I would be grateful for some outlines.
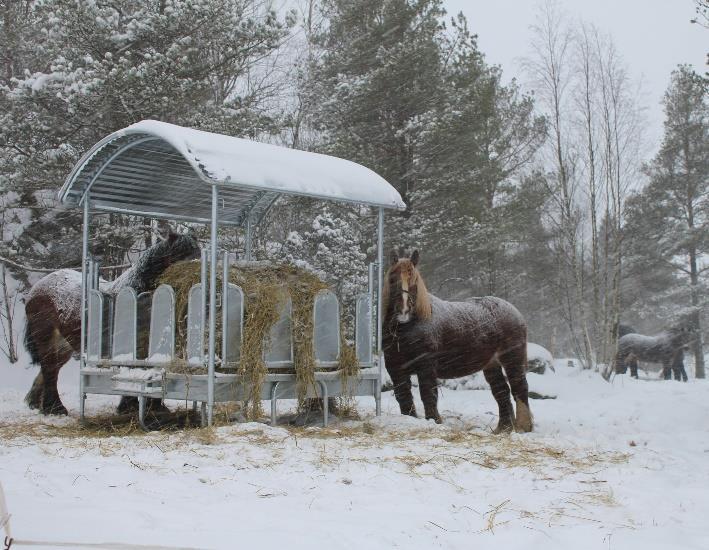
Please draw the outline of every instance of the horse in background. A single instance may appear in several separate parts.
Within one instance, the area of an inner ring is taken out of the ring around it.
[[[58,394],[57,382],[60,369],[72,356],[80,352],[82,279],[81,273],[70,269],[60,269],[40,279],[29,291],[25,305],[26,322],[24,343],[33,364],[40,364],[40,370],[25,400],[31,409],[40,409],[43,414],[57,414],[66,415],[67,411]],[[166,238],[145,251],[136,264],[113,282],[101,284],[101,291],[116,295],[123,286],[130,286],[138,293],[152,290],[163,271],[176,262],[199,257],[200,249],[193,235],[180,235],[171,232]],[[128,400],[122,400],[119,411],[129,407]]]
[[[686,327],[677,327],[666,330],[655,336],[646,336],[635,333],[624,334],[618,341],[618,349],[615,360],[615,374],[625,374],[630,367],[631,377],[638,378],[638,361],[663,364],[663,376],[667,381],[673,373],[675,380],[687,381],[687,376],[683,361],[684,351],[687,346],[694,338],[694,332]]]
[[[390,266],[385,276],[382,295],[384,305],[383,328],[383,347],[386,368],[392,380],[394,392],[402,414],[416,416],[411,386],[411,375],[417,375],[426,418],[438,423],[442,421],[437,408],[437,380],[462,377],[482,370],[499,408],[499,419],[495,433],[516,429],[527,433],[534,427],[528,401],[528,385],[526,379],[527,325],[519,311],[506,301],[493,297],[477,298],[469,302],[450,302],[439,299],[428,292],[418,269],[419,252],[415,250],[410,258],[399,258],[396,252],[392,253]],[[516,400],[516,417],[510,398],[510,391]]]
[[[616,338],[619,339],[627,334],[636,333],[638,332],[631,326],[617,321],[614,325],[613,332]]]

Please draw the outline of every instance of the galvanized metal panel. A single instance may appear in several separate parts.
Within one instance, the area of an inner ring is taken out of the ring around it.
[[[338,300],[335,294],[329,291],[321,291],[315,298],[313,315],[314,329],[313,341],[315,357],[316,361],[321,364],[331,364],[337,362],[340,350],[340,322],[339,305]]]
[[[190,364],[199,365],[203,365],[204,349],[204,320],[205,306],[203,302],[202,284],[194,284],[189,291],[188,302],[187,329],[186,356],[187,360]]]
[[[115,303],[112,358],[114,360],[136,360],[137,324],[137,297],[133,288],[125,287],[119,293],[116,298]]]
[[[243,336],[244,293],[240,287],[231,283],[227,283],[227,297],[226,325],[223,331],[223,361],[227,367],[236,364],[240,359],[240,353]]]
[[[88,321],[87,344],[87,356],[90,361],[97,361],[101,359],[102,352],[103,312],[104,308],[103,303],[103,296],[99,290],[91,289],[88,294]]]
[[[271,328],[265,354],[265,360],[269,367],[279,367],[290,366],[293,361],[292,322],[292,302],[290,296],[281,306],[279,319]]]
[[[372,323],[371,296],[368,294],[362,294],[357,297],[356,306],[356,316],[355,343],[356,355],[360,364],[366,366],[372,364],[373,336]]]
[[[150,338],[148,360],[152,362],[169,362],[174,358],[175,352],[175,299],[174,290],[169,285],[161,284],[153,294],[151,311],[150,332]]]

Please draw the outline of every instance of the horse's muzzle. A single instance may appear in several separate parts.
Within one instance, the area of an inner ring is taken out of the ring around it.
[[[410,313],[406,313],[404,314],[397,314],[397,322],[401,324],[403,324],[407,323],[411,321],[411,315]]]

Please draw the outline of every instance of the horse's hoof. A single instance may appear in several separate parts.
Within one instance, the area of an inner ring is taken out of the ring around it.
[[[520,399],[516,399],[516,417],[514,423],[515,430],[519,433],[524,433],[531,432],[533,428],[533,417],[528,405]]]
[[[146,412],[154,414],[167,414],[171,413],[170,409],[166,406],[162,400],[154,398],[150,398],[147,402],[146,407]]]
[[[437,415],[433,416],[428,416],[427,415],[426,420],[435,420],[433,421],[437,424],[442,424],[443,422],[442,417],[441,419],[440,415]]]
[[[68,412],[64,405],[60,403],[56,403],[46,407],[42,407],[42,414],[47,415],[67,416]]]
[[[29,408],[33,410],[37,410],[41,408],[41,404],[40,400],[34,398],[29,395],[25,398],[25,401]]]
[[[127,414],[137,412],[139,407],[138,404],[138,400],[136,397],[122,396],[117,409],[117,414]]]
[[[511,423],[498,423],[497,427],[494,429],[492,433],[496,435],[503,434],[511,433],[513,431],[513,427]]]

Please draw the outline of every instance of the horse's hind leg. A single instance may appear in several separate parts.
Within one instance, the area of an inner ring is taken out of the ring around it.
[[[58,373],[61,368],[71,357],[73,350],[70,344],[59,331],[60,322],[52,303],[45,300],[37,299],[28,301],[25,307],[28,322],[26,339],[32,360],[40,364],[40,373],[36,378],[30,391],[26,397],[27,402],[30,407],[38,405],[43,414],[68,414],[59,397],[57,386]]]
[[[627,365],[625,362],[625,357],[620,354],[617,354],[614,362],[615,364],[615,374],[626,374],[627,370]]]
[[[685,368],[684,362],[682,360],[679,364],[679,369],[681,377],[682,382],[686,382],[688,381],[688,377]]]
[[[674,357],[672,363],[672,368],[674,379],[678,381],[687,381],[688,379],[685,368],[683,358],[683,354],[680,350]]]
[[[483,369],[484,376],[490,387],[499,409],[499,419],[498,424],[493,433],[501,433],[513,430],[513,413],[512,404],[510,398],[510,389],[503,373],[502,367],[497,361],[493,361]]]
[[[43,380],[42,403],[41,410],[43,414],[63,415],[67,415],[68,413],[59,396],[57,385],[59,372],[61,368],[71,357],[73,350],[71,346],[58,330],[53,328],[50,336],[48,340],[49,344],[49,349],[42,356],[40,360],[41,374]]]
[[[43,396],[42,401],[42,406],[41,410],[43,414],[62,415],[67,415],[68,413],[59,396],[57,385],[59,371],[63,363],[56,365],[52,365],[47,368],[42,367],[42,372],[44,380]]]
[[[57,385],[59,372],[61,368],[71,357],[73,351],[70,345],[58,331],[54,328],[51,341],[51,351],[45,354],[41,360],[41,373],[44,383],[42,397],[42,414],[68,415],[68,413],[59,396]]]
[[[526,378],[526,342],[524,347],[514,348],[504,353],[499,356],[499,361],[503,367],[509,383],[512,394],[515,400],[516,408],[515,427],[517,431],[524,432],[531,432],[533,428],[533,421],[528,398],[528,384]]]
[[[33,383],[31,388],[25,397],[25,401],[31,409],[40,409],[42,405],[42,398],[44,390],[44,381],[41,370],[37,375]]]

